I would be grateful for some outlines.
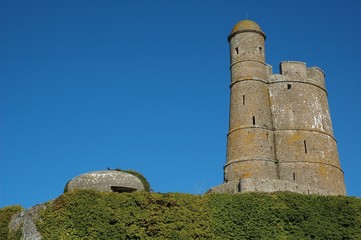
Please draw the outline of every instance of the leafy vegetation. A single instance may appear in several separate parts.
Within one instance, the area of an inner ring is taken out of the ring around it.
[[[103,193],[87,190],[81,190],[64,194],[54,201],[41,215],[42,220],[36,224],[44,239],[163,239],[208,239],[213,237],[208,221],[209,217],[209,212],[205,210],[206,206],[205,198],[191,195],[179,194],[154,194],[145,192],[125,193]]]
[[[21,232],[20,232],[9,234],[9,231],[8,226],[10,222],[12,216],[17,213],[23,211],[23,209],[21,206],[15,205],[17,206],[11,206],[0,209],[0,238],[1,240],[14,239],[19,239],[21,236]]]
[[[221,239],[328,239],[361,239],[361,199],[346,197],[306,195],[290,193],[277,193],[271,194],[249,193],[248,194],[232,195],[217,194],[210,197],[208,203],[210,207],[211,215],[210,223],[215,235]]]
[[[195,195],[174,193],[162,194],[145,192],[123,193],[107,193],[88,190],[79,190],[66,193],[48,204],[46,209],[40,213],[40,219],[37,223],[37,227],[44,239],[169,239],[311,239],[361,239],[361,199],[341,196],[323,196],[282,193],[264,194],[266,193],[224,194]]]

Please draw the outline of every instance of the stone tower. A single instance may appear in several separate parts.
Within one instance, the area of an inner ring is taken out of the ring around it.
[[[265,48],[264,44],[266,36],[257,23],[249,20],[244,20],[235,25],[228,38],[230,46],[230,69],[231,73],[230,94],[230,110],[229,131],[227,137],[227,150],[226,163],[224,167],[224,183],[211,189],[210,192],[227,192],[231,193],[255,191],[265,192],[284,191],[290,191],[309,194],[336,195],[346,195],[343,177],[343,172],[340,166],[335,139],[333,133],[328,104],[323,71],[317,67],[307,68],[304,62],[280,62],[280,74],[272,74],[272,68],[265,63]]]

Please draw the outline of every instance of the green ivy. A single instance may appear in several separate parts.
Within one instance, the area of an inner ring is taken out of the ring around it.
[[[211,224],[215,234],[222,239],[254,239],[348,239],[361,239],[361,199],[349,197],[306,195],[290,193],[277,193],[271,194],[249,193],[236,195],[216,194],[212,195],[209,202],[211,214]]]
[[[41,213],[41,221],[37,221],[37,226],[44,239],[209,239],[213,237],[211,230],[208,223],[209,216],[205,199],[197,196],[181,194],[159,194],[143,192],[127,193],[108,193],[85,190],[80,190],[67,193],[61,196],[52,203],[48,207],[45,211]]]
[[[290,193],[274,193],[270,194],[260,193],[195,195],[175,193],[164,194],[144,192],[125,193],[101,192],[86,190],[79,190],[63,194],[55,200],[47,204],[47,208],[40,213],[40,218],[36,224],[39,231],[45,240],[50,239],[149,239],[277,239],[361,239],[361,199],[342,196],[326,196],[306,195]],[[2,221],[2,234],[7,233],[5,230],[9,220],[4,225]],[[2,219],[10,219],[3,215],[6,210],[0,209]]]
[[[21,206],[16,205],[14,206],[10,206],[0,209],[0,240],[16,239],[20,239],[21,235],[21,232],[19,231],[12,233],[9,234],[9,231],[8,226],[11,220],[11,217],[15,214],[20,212],[24,210]]]

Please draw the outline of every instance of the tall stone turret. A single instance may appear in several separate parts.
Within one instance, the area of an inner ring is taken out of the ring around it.
[[[230,106],[229,129],[228,135],[226,164],[224,168],[225,182],[234,181],[238,181],[242,178],[268,178],[272,179],[276,178],[276,171],[274,149],[274,144],[268,87],[268,67],[265,63],[265,49],[264,42],[266,37],[259,26],[253,21],[246,20],[238,23],[233,29],[229,37],[231,61],[230,66],[231,73],[230,94]]]
[[[266,36],[256,22],[245,20],[236,24],[228,38],[230,49],[231,62],[230,105],[229,131],[227,137],[227,150],[226,163],[224,167],[224,183],[211,189],[210,192],[227,192],[231,193],[255,191],[265,192],[282,191],[290,191],[309,194],[336,195],[346,195],[342,170],[340,166],[335,139],[333,133],[328,104],[323,71],[317,67],[307,68],[305,63],[288,61],[280,63],[280,74],[272,74],[272,68],[265,63],[265,50],[264,43]]]

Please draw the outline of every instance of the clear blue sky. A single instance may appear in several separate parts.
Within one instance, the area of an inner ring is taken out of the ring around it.
[[[88,1],[37,1],[0,0],[0,207],[17,204],[27,207],[53,199],[61,194],[67,181],[82,173],[109,168],[134,169],[144,174],[156,192],[203,193],[211,187],[222,183],[228,125],[229,91],[229,58],[227,36],[238,21],[248,18],[259,23],[266,35],[266,58],[277,73],[280,60],[306,61],[308,66],[319,66],[325,71],[333,126],[349,195],[361,197],[361,181],[360,136],[361,110],[360,104],[361,6],[360,1],[201,1],[186,0],[178,1]]]

